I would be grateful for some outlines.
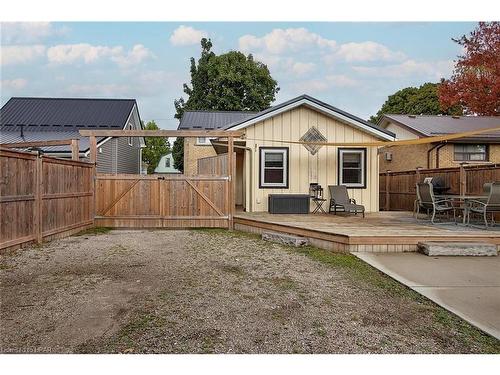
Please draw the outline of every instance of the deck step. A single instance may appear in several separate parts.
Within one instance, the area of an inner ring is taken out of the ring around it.
[[[266,232],[262,232],[262,239],[264,240],[292,246],[297,247],[305,246],[309,244],[309,240],[306,238],[283,233],[264,231]]]
[[[498,256],[497,246],[493,244],[481,242],[418,242],[418,251],[429,256]]]

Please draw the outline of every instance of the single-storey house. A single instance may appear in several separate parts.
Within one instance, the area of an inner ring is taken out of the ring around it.
[[[181,173],[179,170],[174,167],[174,161],[172,153],[168,153],[168,154],[162,156],[158,163],[158,164],[154,171],[155,174],[177,174]]]
[[[137,106],[136,100],[132,99],[43,98],[21,97],[12,97],[0,110],[0,144],[69,139],[79,139],[79,155],[81,160],[87,160],[90,152],[89,137],[80,137],[79,130],[83,129],[102,130],[136,130],[143,129]],[[142,149],[145,145],[143,138],[123,138],[98,137],[97,142],[97,171],[101,173],[140,173],[141,169]],[[63,158],[71,158],[71,151],[70,146],[60,146],[40,147],[41,151],[45,154]]]
[[[480,134],[470,137],[443,142],[400,146],[380,149],[380,171],[396,171],[413,170],[417,168],[436,168],[457,167],[463,163],[471,164],[500,163],[500,132]],[[405,115],[385,114],[378,122],[379,127],[386,129],[395,134],[398,140],[408,140],[480,130],[500,127],[500,117],[488,116],[458,116],[424,115]]]
[[[390,131],[307,95],[303,95],[257,113],[239,112],[228,113],[204,111],[186,112],[180,122],[179,129],[213,129],[242,130],[244,134],[243,139],[235,141],[236,162],[235,185],[236,204],[249,212],[268,211],[268,194],[283,194],[287,193],[308,194],[311,183],[319,183],[324,189],[326,198],[329,198],[327,185],[347,185],[350,196],[365,207],[367,212],[378,212],[379,186],[377,146],[361,147],[323,146],[306,145],[292,142],[306,141],[335,142],[340,143],[390,141],[395,139],[395,135]],[[186,141],[184,148],[185,166],[197,164],[197,158],[206,157],[208,152],[214,155],[227,153],[227,145],[224,140],[211,140],[210,145],[204,146],[208,151],[201,156],[198,150],[201,146],[201,142],[198,138],[193,144]],[[238,117],[233,122],[227,123],[233,117]]]

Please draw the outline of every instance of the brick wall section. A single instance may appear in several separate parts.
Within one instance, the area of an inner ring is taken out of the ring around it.
[[[392,147],[382,150],[379,156],[380,160],[380,172],[385,172],[388,170],[395,172],[399,171],[412,170],[418,167],[427,168],[427,151],[434,146],[427,144],[423,145],[413,145]],[[439,168],[459,167],[460,162],[454,160],[454,144],[447,144],[439,149]],[[500,144],[493,144],[489,146],[489,162],[494,163],[500,163]],[[430,154],[430,168],[436,168],[436,155],[437,149],[433,149]],[[385,152],[392,152],[392,161],[385,161]],[[479,165],[485,162],[478,162]]]
[[[211,145],[196,145],[196,138],[189,137],[191,138],[184,138],[184,175],[197,175],[197,160],[201,158],[216,156],[217,155],[214,149]]]
[[[460,164],[460,162],[454,160],[454,144],[446,145],[439,150],[439,168],[454,167],[458,167]],[[494,163],[500,163],[500,145],[496,144],[490,144],[489,147],[489,162]],[[479,164],[483,164],[483,162],[476,162]],[[435,167],[435,165],[432,166]]]
[[[427,152],[430,145],[424,144],[422,145],[418,145],[398,146],[387,148],[381,151],[379,158],[380,159],[379,168],[380,172],[386,172],[387,170],[394,171],[401,171],[415,169],[418,167],[427,168]],[[392,153],[392,161],[386,161],[385,156],[386,152]]]

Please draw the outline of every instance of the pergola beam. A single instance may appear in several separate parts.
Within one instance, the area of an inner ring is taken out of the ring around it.
[[[34,141],[24,142],[8,143],[0,144],[0,146],[7,148],[28,148],[58,146],[66,145],[70,145],[71,147],[72,160],[79,160],[79,139],[64,139],[62,140],[56,140]]]
[[[237,138],[243,135],[243,131],[208,130],[90,130],[87,129],[79,131],[82,136],[97,137],[225,137],[232,137]]]

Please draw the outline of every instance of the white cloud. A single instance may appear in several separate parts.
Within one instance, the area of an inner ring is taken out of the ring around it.
[[[290,51],[295,52],[301,50],[309,49],[314,47],[327,48],[334,48],[336,44],[335,40],[326,39],[315,33],[310,32],[305,28],[291,28],[287,29],[274,29],[269,33],[260,38],[250,34],[239,37],[239,49],[247,53],[259,50],[273,54],[279,54]]]
[[[181,25],[175,30],[170,37],[170,41],[173,45],[177,46],[181,46],[198,44],[203,37],[207,37],[207,33],[202,30],[198,30],[192,27],[188,26]]]
[[[87,63],[92,63],[102,58],[107,57],[119,56],[123,54],[123,47],[119,46],[118,47],[96,46],[85,43],[76,44],[58,45],[49,48],[47,52],[47,56],[49,63],[58,64],[70,64],[81,61]]]
[[[181,86],[182,82],[176,79],[177,75],[167,71],[158,70],[156,71],[146,71],[143,73],[126,75],[127,83],[118,82],[106,83],[87,83],[83,84],[77,83],[69,85],[65,90],[65,94],[70,95],[82,95],[92,97],[130,97],[134,98],[141,97],[156,97],[165,92],[165,88],[172,84]]]
[[[384,61],[400,61],[406,58],[405,53],[390,50],[387,46],[371,41],[357,43],[353,42],[340,45],[338,50],[334,54],[327,57],[330,62],[334,59],[338,58],[348,62],[361,62]]]
[[[128,67],[132,66],[137,65],[150,58],[154,57],[153,53],[148,49],[141,44],[138,44],[133,46],[132,50],[125,54],[114,55],[111,59],[119,65],[123,67]]]
[[[416,76],[436,80],[447,76],[452,72],[454,65],[453,60],[445,60],[429,62],[429,61],[420,62],[410,59],[401,63],[382,66],[371,67],[357,66],[351,68],[358,73],[369,76],[374,76],[386,78],[395,78],[412,77]]]
[[[30,44],[39,42],[51,36],[58,35],[62,35],[67,32],[67,28],[63,27],[55,27],[51,22],[2,22],[0,24],[2,44],[24,44],[28,43]]]
[[[26,79],[20,78],[16,78],[18,79],[6,80],[2,80],[1,83],[1,88],[4,89],[18,90],[22,89],[27,86],[28,81]]]
[[[130,51],[126,52],[122,46],[116,46],[112,47],[106,46],[96,46],[85,43],[76,44],[58,45],[51,47],[47,50],[47,56],[49,63],[56,65],[59,64],[71,64],[79,62],[83,62],[86,64],[94,63],[100,60],[109,58],[112,61],[123,67],[127,67],[138,64],[153,56],[152,52],[140,44],[134,46]]]
[[[41,45],[31,45],[27,46],[17,45],[10,46],[0,46],[0,65],[24,64],[32,61],[43,56],[46,50],[45,46]]]
[[[313,63],[295,62],[291,65],[290,69],[293,74],[297,76],[301,76],[310,73],[315,70],[316,64]]]

